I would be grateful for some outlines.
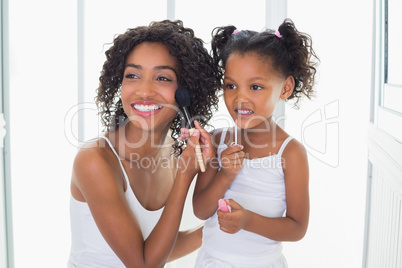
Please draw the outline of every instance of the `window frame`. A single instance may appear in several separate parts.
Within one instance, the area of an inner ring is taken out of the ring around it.
[[[10,152],[9,109],[9,82],[8,63],[9,59],[8,54],[8,36],[9,32],[8,27],[8,0],[0,0],[0,12],[1,16],[0,23],[0,76],[1,91],[0,98],[0,115],[3,116],[6,123],[4,127],[0,125],[6,132],[4,140],[0,142],[0,222],[0,267],[14,267],[13,234],[12,222],[11,185],[10,162]]]
[[[402,129],[398,126],[402,126],[402,111],[397,108],[395,104],[391,104],[386,100],[398,99],[397,96],[402,89],[402,85],[397,85],[387,82],[388,70],[388,26],[389,22],[388,13],[388,0],[375,0],[375,18],[376,16],[375,25],[375,71],[374,118],[373,123],[380,129],[388,133],[396,140],[400,143],[402,143]]]

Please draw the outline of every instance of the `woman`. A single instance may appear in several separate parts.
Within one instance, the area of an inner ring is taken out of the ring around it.
[[[197,249],[201,244],[201,228],[186,232],[178,232],[185,200],[192,179],[199,170],[194,151],[195,144],[202,143],[204,161],[208,162],[215,154],[209,134],[202,128],[212,116],[212,112],[218,102],[216,91],[219,87],[218,73],[201,39],[196,38],[192,29],[184,28],[181,21],[165,21],[151,23],[148,27],[139,27],[129,30],[115,39],[113,45],[106,53],[107,58],[102,71],[96,100],[106,132],[104,136],[85,145],[78,152],[74,162],[71,183],[71,210],[72,245],[69,261],[69,267],[163,267],[165,263],[185,255]],[[183,152],[178,138],[181,125],[181,118],[175,98],[175,92],[178,87],[190,88],[192,104],[189,108],[192,115],[197,118],[196,130],[187,143],[187,147]],[[176,154],[172,154],[172,144]]]

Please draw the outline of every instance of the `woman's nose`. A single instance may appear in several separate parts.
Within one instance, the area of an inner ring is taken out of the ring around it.
[[[136,93],[137,95],[143,97],[141,98],[146,98],[154,96],[156,92],[154,88],[153,87],[152,83],[148,82],[144,82],[137,86],[140,86],[136,89]]]

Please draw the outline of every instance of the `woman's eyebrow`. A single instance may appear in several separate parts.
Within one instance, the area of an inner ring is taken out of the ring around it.
[[[176,75],[177,77],[177,73],[176,70],[172,67],[168,65],[160,65],[162,66],[157,66],[153,68],[156,70],[160,70],[165,69],[172,70]]]
[[[125,68],[130,67],[137,69],[141,69],[143,68],[139,65],[133,64],[129,63],[131,64],[127,64],[125,67]]]
[[[172,70],[176,75],[177,77],[177,73],[176,70],[172,67],[168,65],[160,65],[162,66],[157,66],[153,68],[156,70],[161,70],[165,69]],[[125,68],[130,67],[141,70],[142,69],[141,65],[138,65],[130,63],[126,65]]]

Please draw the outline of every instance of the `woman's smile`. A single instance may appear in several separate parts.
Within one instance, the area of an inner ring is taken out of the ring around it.
[[[137,101],[133,103],[132,102],[131,106],[134,110],[135,113],[141,116],[151,116],[156,114],[160,112],[164,107],[164,106],[154,102],[148,101]]]

